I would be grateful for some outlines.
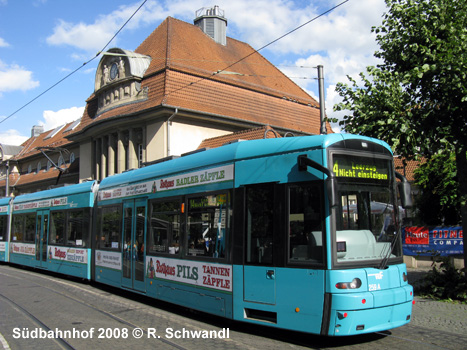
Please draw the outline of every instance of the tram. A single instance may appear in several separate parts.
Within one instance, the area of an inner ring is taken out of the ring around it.
[[[414,289],[408,284],[406,267],[402,258],[397,186],[403,207],[410,207],[408,182],[394,171],[392,152],[387,144],[376,139],[346,134],[325,135],[235,142],[221,147],[168,158],[142,168],[107,177],[98,184],[92,182],[16,197],[13,202],[10,241],[10,262],[80,276],[179,305],[239,321],[329,336],[355,335],[391,329],[410,322]],[[77,221],[82,234],[71,233]],[[67,258],[70,248],[75,252],[71,261]],[[397,184],[396,176],[403,180]]]
[[[55,272],[86,279],[90,279],[91,273],[91,217],[95,199],[94,182],[85,182],[85,183],[17,196],[13,201],[10,233],[9,256],[9,262],[30,267],[44,269]]]
[[[8,251],[9,253],[8,247],[9,225],[10,203],[10,198],[6,197],[7,198],[0,198],[0,262],[4,262],[8,261]]]

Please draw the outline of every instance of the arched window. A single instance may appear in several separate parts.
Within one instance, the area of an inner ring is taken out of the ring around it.
[[[37,164],[36,173],[39,173],[42,167],[41,161],[40,160]]]
[[[46,170],[49,171],[52,166],[52,164],[50,160],[48,160]]]
[[[62,155],[61,154],[58,160],[58,165],[59,167],[65,164],[64,159]]]

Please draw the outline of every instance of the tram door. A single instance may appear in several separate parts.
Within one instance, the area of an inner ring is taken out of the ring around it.
[[[274,188],[272,184],[252,186],[247,188],[246,207],[246,264],[244,267],[244,300],[247,301],[275,305],[276,303],[276,270],[273,263],[274,219]]]
[[[125,201],[123,208],[124,212],[123,219],[123,257],[122,286],[140,291],[145,292],[145,279],[144,272],[146,220],[146,199],[133,200]]]
[[[47,257],[47,245],[49,222],[49,210],[41,210],[37,212],[36,221],[36,235],[35,242],[36,246],[35,248],[36,256],[36,260],[37,266],[46,267]]]

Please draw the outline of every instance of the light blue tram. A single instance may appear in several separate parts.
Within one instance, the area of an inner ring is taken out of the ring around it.
[[[80,184],[67,186],[29,194],[21,195],[13,199],[9,250],[11,263],[42,269],[86,279],[91,279],[91,226],[92,212],[96,195],[95,182],[87,182]]]
[[[364,137],[342,134],[245,141],[238,142],[168,160],[139,169],[105,178],[99,185],[95,236],[93,240],[94,280],[184,306],[240,321],[330,336],[351,335],[385,330],[404,325],[410,321],[414,291],[407,281],[406,267],[403,263],[399,221],[403,209],[397,205],[396,178],[391,150],[384,142]],[[399,175],[402,205],[409,206],[407,181]]]
[[[7,198],[0,198],[0,262],[8,262],[8,252],[9,252],[8,248],[9,226],[10,204],[10,198],[6,197]]]

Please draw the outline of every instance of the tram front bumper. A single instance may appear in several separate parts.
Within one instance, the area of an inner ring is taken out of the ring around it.
[[[329,322],[329,335],[334,336],[343,336],[377,332],[399,327],[410,322],[412,313],[413,297],[413,290],[411,286],[407,286],[384,291],[360,293],[336,294],[332,294],[332,303]]]

